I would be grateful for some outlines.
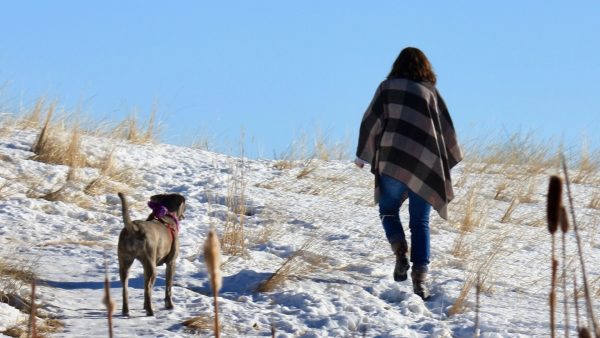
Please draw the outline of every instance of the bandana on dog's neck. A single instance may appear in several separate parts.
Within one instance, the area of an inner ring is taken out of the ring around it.
[[[153,213],[155,217],[162,217],[168,214],[168,212],[169,212],[167,208],[158,202],[150,201],[149,200],[148,205],[152,210]]]
[[[174,221],[178,231],[179,229],[179,221],[177,217],[174,212],[169,212],[169,210],[163,205],[157,202],[152,201],[148,201],[148,206],[152,209],[152,213],[154,217],[160,220],[163,217],[167,215],[171,217]]]

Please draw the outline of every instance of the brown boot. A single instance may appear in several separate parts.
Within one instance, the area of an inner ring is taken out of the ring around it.
[[[394,270],[393,275],[394,281],[403,281],[407,280],[407,272],[410,266],[409,261],[407,255],[407,245],[406,241],[396,242],[391,244],[393,251],[396,256],[396,261]]]
[[[411,277],[413,285],[413,292],[424,300],[427,300],[430,296],[429,291],[426,286],[427,272],[427,268],[417,267],[413,266],[413,270],[411,272]]]

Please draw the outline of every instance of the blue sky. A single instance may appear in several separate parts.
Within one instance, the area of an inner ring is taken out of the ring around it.
[[[554,139],[575,147],[586,137],[594,148],[600,143],[600,106],[597,102],[600,73],[600,1],[511,1],[456,1],[297,1],[176,1],[65,1],[3,2],[0,14],[0,105],[7,107],[27,106],[42,94],[57,100],[67,109],[82,108],[83,112],[101,119],[119,120],[137,108],[142,119],[156,104],[165,127],[163,138],[166,142],[187,145],[197,138],[209,137],[218,151],[233,153],[244,130],[247,155],[265,157],[284,151],[291,142],[318,129],[331,140],[346,140],[354,149],[360,120],[378,83],[385,77],[399,51],[406,46],[417,46],[428,55],[438,76],[438,86],[449,107],[461,140],[471,143],[520,131],[533,134],[541,140]]]

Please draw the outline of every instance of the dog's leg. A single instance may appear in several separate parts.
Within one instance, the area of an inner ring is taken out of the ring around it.
[[[123,316],[129,316],[128,297],[128,273],[130,268],[133,263],[134,259],[131,259],[119,256],[119,269],[120,279],[122,286],[122,312]]]
[[[174,307],[172,300],[172,290],[173,280],[175,272],[175,259],[172,259],[171,261],[167,263],[166,268],[166,277],[165,300],[165,305],[166,309],[173,309]]]
[[[156,276],[156,268],[154,260],[148,260],[143,263],[144,269],[144,308],[146,311],[147,316],[153,316],[154,312],[152,306],[152,290],[155,282]]]

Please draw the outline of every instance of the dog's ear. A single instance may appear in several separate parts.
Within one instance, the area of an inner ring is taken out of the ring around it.
[[[184,215],[186,204],[184,201],[180,206],[178,210],[177,217],[180,219],[184,219]]]
[[[178,194],[160,194],[154,195],[150,198],[151,201],[160,203],[162,205],[167,208],[169,212],[181,212],[180,208],[185,205],[185,199],[182,195]]]

